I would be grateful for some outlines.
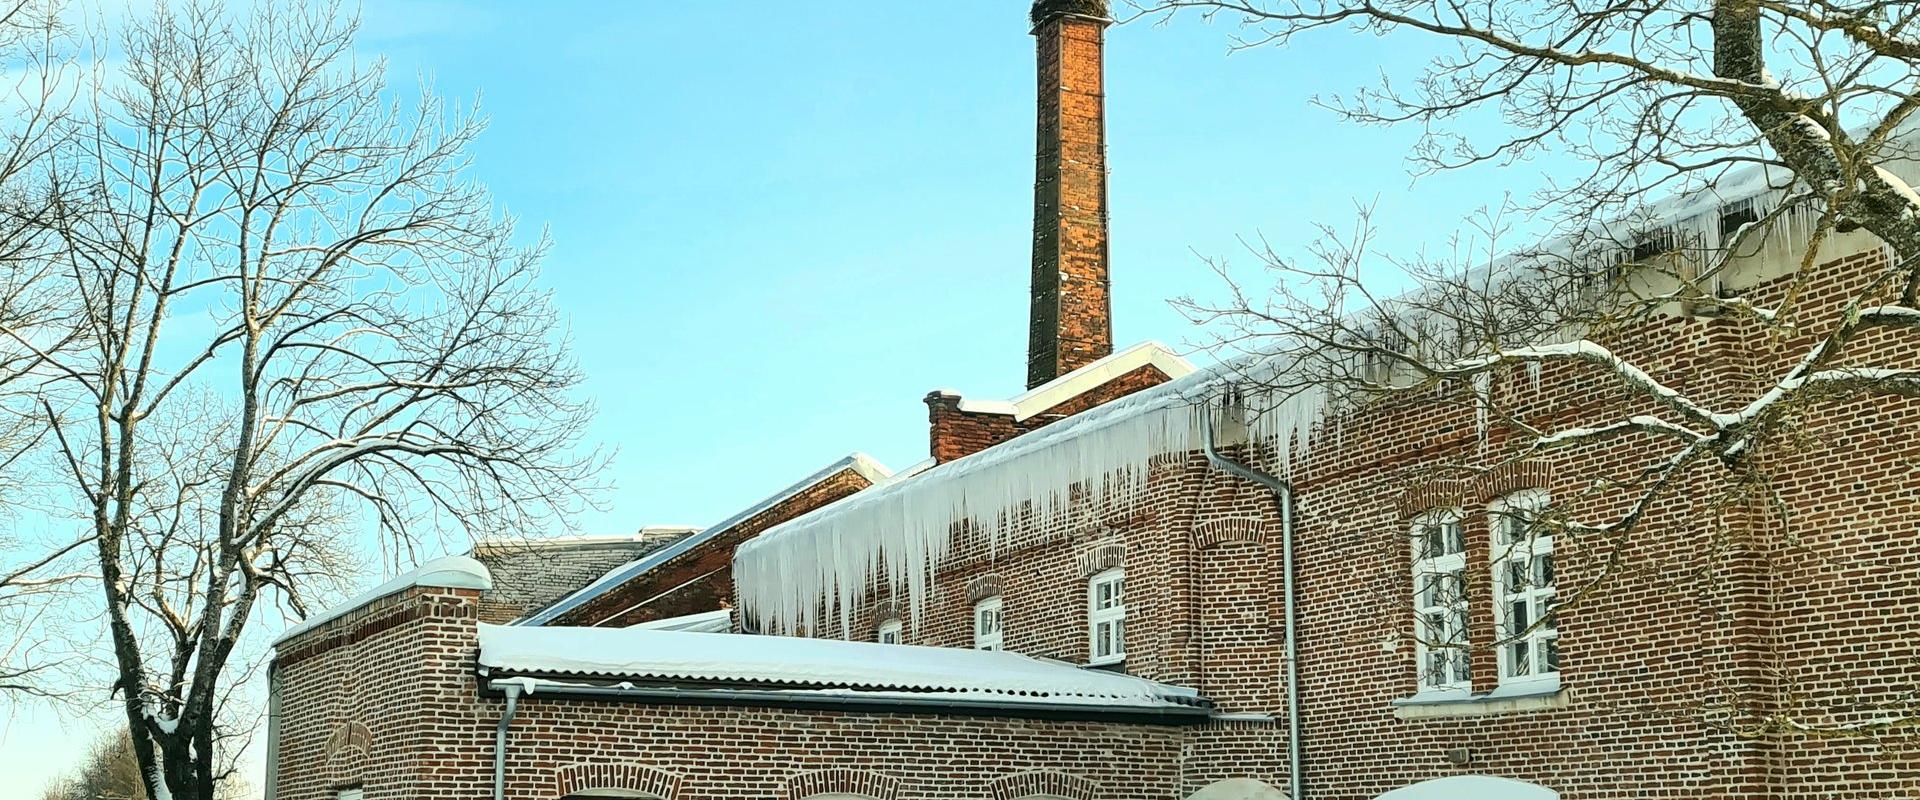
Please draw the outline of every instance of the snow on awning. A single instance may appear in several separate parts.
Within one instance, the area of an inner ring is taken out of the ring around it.
[[[674,631],[709,633],[723,633],[731,630],[731,611],[725,608],[717,610],[644,622],[626,626],[630,629]]]
[[[627,628],[535,627],[481,624],[478,631],[480,668],[492,679],[511,674],[656,682],[686,681],[854,695],[872,693],[891,697],[924,694],[993,699],[1006,703],[1084,704],[1140,708],[1200,708],[1207,705],[1194,690],[1112,672],[1085,669],[1008,652],[869,643],[795,637],[697,633]]]
[[[1270,359],[1253,356],[1232,360],[1127,396],[912,477],[873,488],[770,529],[736,549],[734,567],[737,600],[748,629],[788,632],[817,629],[822,614],[837,614],[845,632],[856,600],[882,575],[919,610],[923,605],[932,571],[947,556],[955,529],[965,524],[996,542],[1011,516],[1031,514],[1031,520],[1044,525],[1095,507],[1128,507],[1146,486],[1151,461],[1201,449],[1206,416],[1220,422],[1225,415],[1253,441],[1291,458],[1305,453],[1309,434],[1325,407],[1325,392],[1309,384],[1283,396],[1266,390],[1285,369]],[[1230,409],[1217,401],[1229,394],[1237,399]]]

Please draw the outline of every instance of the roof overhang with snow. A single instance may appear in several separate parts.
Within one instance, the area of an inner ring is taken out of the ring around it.
[[[1115,379],[1145,367],[1153,367],[1171,379],[1178,379],[1196,371],[1194,365],[1160,342],[1150,340],[1136,344],[1092,362],[1050,381],[1003,401],[962,399],[957,406],[962,412],[1010,414],[1018,421],[1023,421],[1104,385]]]
[[[739,705],[1145,722],[1160,724],[1198,724],[1210,718],[1210,703],[1192,689],[1000,651],[896,645],[808,638],[621,628],[497,626],[480,624],[478,671],[489,694],[512,688],[535,695],[654,703]]]

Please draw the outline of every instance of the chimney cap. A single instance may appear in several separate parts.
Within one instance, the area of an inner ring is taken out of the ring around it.
[[[1035,0],[1030,13],[1031,23],[1037,26],[1054,18],[1064,16],[1077,16],[1109,21],[1109,12],[1107,0]]]

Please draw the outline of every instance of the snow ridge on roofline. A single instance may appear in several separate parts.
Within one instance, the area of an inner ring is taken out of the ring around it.
[[[685,537],[666,547],[609,571],[593,582],[549,605],[512,623],[516,625],[543,625],[671,559],[691,550],[753,517],[793,497],[840,472],[851,469],[874,486],[885,484],[893,478],[894,473],[877,460],[863,452],[855,451],[710,527]]]
[[[410,571],[318,613],[287,629],[274,639],[272,645],[277,646],[297,636],[315,629],[373,601],[411,588],[422,587],[475,589],[485,591],[492,588],[491,574],[481,562],[466,556],[447,556],[426,561]]]
[[[1164,344],[1154,340],[1146,340],[1101,358],[1006,400],[977,400],[961,399],[957,407],[962,411],[980,413],[1011,414],[1018,421],[1023,421],[1139,368],[1152,365],[1174,380],[1195,372],[1196,367]],[[958,397],[960,393],[949,388],[936,391]]]

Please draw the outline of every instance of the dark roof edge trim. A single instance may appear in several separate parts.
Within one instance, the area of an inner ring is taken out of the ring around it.
[[[733,706],[865,713],[927,714],[1068,721],[1085,721],[1174,726],[1202,725],[1213,719],[1211,710],[1201,706],[1133,707],[1105,707],[1085,704],[1012,702],[983,699],[940,697],[865,697],[842,695],[828,696],[795,691],[710,689],[566,684],[544,684],[522,697],[609,701],[654,705]],[[479,680],[479,697],[502,698],[505,692],[494,684],[509,677]]]

